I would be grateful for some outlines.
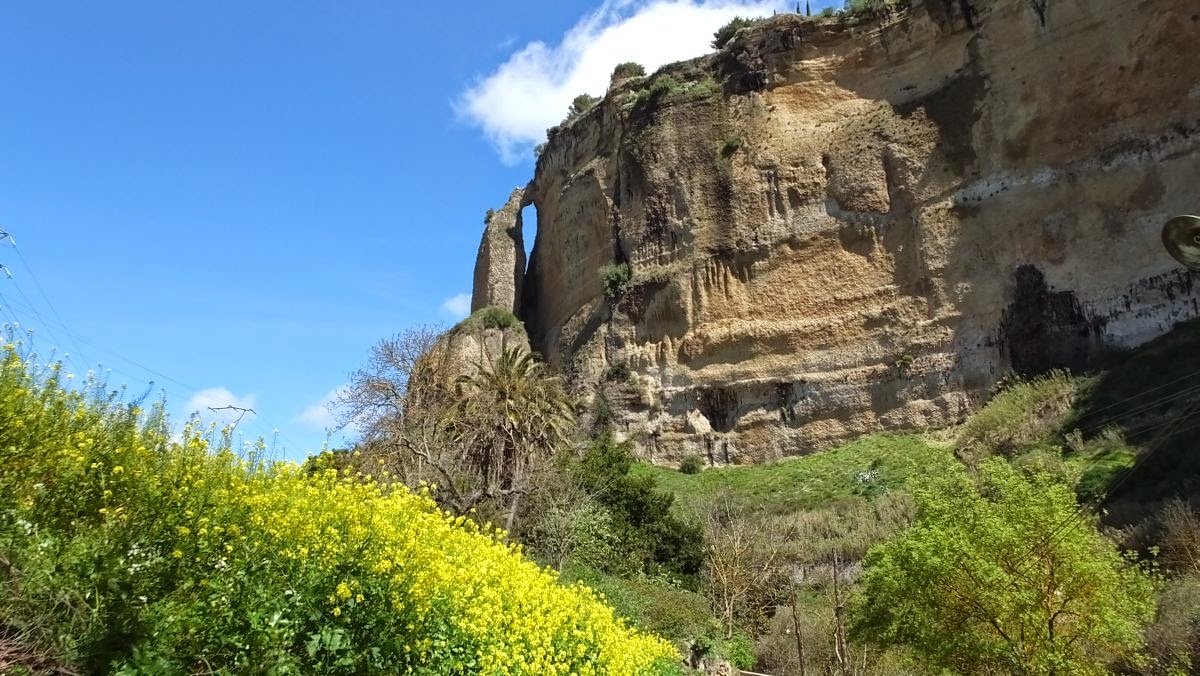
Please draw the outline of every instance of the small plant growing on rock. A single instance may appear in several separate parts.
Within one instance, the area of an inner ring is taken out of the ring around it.
[[[629,382],[633,375],[631,370],[627,363],[621,362],[610,365],[605,374],[605,380],[609,382]]]
[[[570,105],[566,121],[572,121],[585,113],[594,107],[601,100],[596,97],[586,93],[576,96]]]
[[[764,19],[760,18],[745,18],[738,16],[733,19],[727,24],[723,26],[714,33],[714,39],[711,45],[716,49],[722,49],[727,45],[740,30],[750,27],[759,23]]]
[[[611,303],[619,299],[623,294],[631,279],[632,275],[629,265],[625,263],[604,265],[599,272],[604,297]]]
[[[700,473],[704,469],[705,463],[704,459],[695,454],[689,454],[683,458],[680,464],[679,471],[684,474],[693,475]]]
[[[600,433],[610,429],[615,417],[611,402],[602,392],[598,392],[595,396],[592,403],[592,423],[593,431]]]
[[[498,306],[489,306],[477,310],[453,328],[455,332],[474,333],[488,329],[498,329],[503,330],[522,326],[522,322],[510,311]]]
[[[612,74],[611,79],[613,82],[634,77],[645,77],[646,71],[642,65],[635,62],[626,62],[617,65]]]
[[[725,157],[729,157],[743,146],[744,142],[743,138],[738,135],[733,135],[725,138],[720,151],[721,155]]]

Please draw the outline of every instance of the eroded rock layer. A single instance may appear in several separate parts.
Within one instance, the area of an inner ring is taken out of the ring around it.
[[[551,136],[526,195],[537,207],[538,230],[520,308],[534,345],[583,393],[602,392],[618,410],[618,429],[640,439],[648,456],[665,462],[696,451],[720,462],[756,461],[806,452],[837,440],[880,429],[937,427],[961,419],[1005,372],[1090,367],[1114,351],[1139,344],[1198,314],[1196,277],[1178,267],[1160,248],[1158,230],[1169,215],[1200,211],[1200,11],[1195,0],[918,0],[885,16],[818,20],[783,14],[740,34],[716,54],[617,84],[600,105]],[[602,277],[623,264],[633,273],[629,284],[606,295]]]

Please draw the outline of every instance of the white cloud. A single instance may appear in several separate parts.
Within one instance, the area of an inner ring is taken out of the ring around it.
[[[231,409],[214,411],[209,409],[221,409],[227,407],[233,407],[239,409],[254,409],[257,397],[253,395],[238,396],[225,387],[215,387],[198,391],[189,399],[185,406],[185,414],[190,415],[198,412],[204,420],[214,421],[222,425],[238,422],[247,423],[255,417],[254,412],[245,412]]]
[[[463,93],[456,105],[458,114],[482,129],[509,165],[530,157],[529,148],[545,139],[545,130],[563,120],[572,99],[580,93],[604,95],[614,66],[625,61],[639,62],[650,72],[665,64],[709,53],[713,33],[735,16],[767,16],[777,9],[785,12],[790,3],[772,0],[605,0],[601,7],[571,28],[554,47],[539,41],[528,43],[494,71]]]
[[[441,308],[444,313],[456,319],[464,318],[470,314],[472,297],[470,293],[460,293],[445,300],[442,304]]]
[[[345,390],[345,386],[333,389],[320,400],[307,408],[295,418],[295,422],[303,424],[320,431],[329,431],[336,427],[337,422],[333,412],[335,404]]]

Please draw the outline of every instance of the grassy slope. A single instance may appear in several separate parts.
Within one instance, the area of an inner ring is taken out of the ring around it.
[[[861,438],[838,447],[801,457],[763,465],[714,468],[690,476],[675,470],[643,464],[636,467],[634,472],[654,475],[661,487],[674,493],[682,509],[694,513],[723,495],[750,510],[781,514],[830,506],[836,502],[857,497],[871,498],[901,486],[913,478],[945,466],[954,460],[950,450],[916,434],[878,434]]]

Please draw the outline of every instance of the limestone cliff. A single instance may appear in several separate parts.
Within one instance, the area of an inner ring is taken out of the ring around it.
[[[518,309],[533,343],[583,393],[605,392],[619,412],[619,430],[640,437],[646,454],[661,461],[698,451],[718,462],[754,461],[801,453],[849,436],[882,429],[940,426],[961,419],[1009,368],[1028,374],[1054,367],[1087,368],[1117,350],[1139,344],[1200,313],[1194,275],[1177,266],[1159,247],[1158,229],[1170,215],[1200,210],[1200,10],[1195,0],[915,0],[885,15],[817,20],[783,14],[741,33],[720,52],[616,84],[598,106],[552,134],[520,202],[537,206],[538,230]],[[628,265],[632,280],[606,296],[601,270]]]
[[[526,265],[521,208],[525,206],[523,189],[518,188],[512,192],[508,201],[499,211],[489,210],[475,265],[471,308],[472,312],[491,306],[497,306],[514,313],[518,313]]]

